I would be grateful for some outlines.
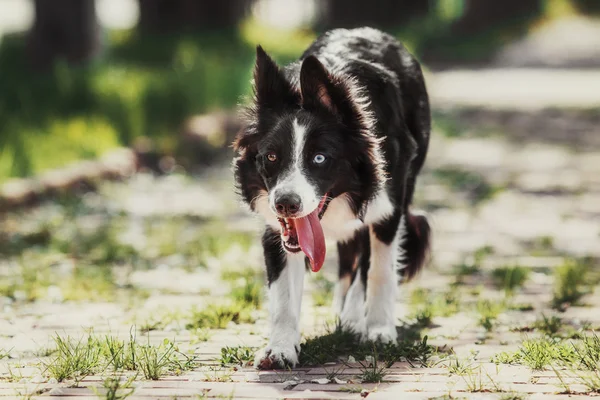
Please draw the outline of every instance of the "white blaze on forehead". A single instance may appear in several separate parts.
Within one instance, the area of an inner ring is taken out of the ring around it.
[[[300,196],[302,204],[302,211],[298,217],[306,216],[317,208],[319,203],[315,188],[308,180],[306,176],[306,171],[303,166],[303,152],[306,141],[306,127],[299,124],[296,118],[293,123],[292,138],[293,136],[293,145],[292,158],[289,169],[282,173],[281,177],[269,195],[271,208],[275,210],[275,197],[285,193],[294,193]]]

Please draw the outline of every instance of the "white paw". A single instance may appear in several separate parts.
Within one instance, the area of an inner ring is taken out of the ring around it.
[[[396,343],[397,339],[397,332],[395,327],[392,323],[392,325],[374,326],[370,326],[368,329],[367,336],[368,340],[375,341],[379,341],[383,343]]]
[[[264,370],[271,369],[282,369],[288,367],[295,367],[298,363],[299,346],[291,344],[287,345],[269,345],[256,353],[254,364],[255,368]]]
[[[344,329],[352,331],[360,335],[361,339],[366,337],[366,320],[364,316],[359,313],[355,312],[343,312],[340,316],[340,324]]]

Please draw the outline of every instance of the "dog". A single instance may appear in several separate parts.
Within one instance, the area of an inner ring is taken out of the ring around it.
[[[393,342],[397,340],[395,305],[398,281],[413,277],[426,262],[430,241],[430,228],[426,217],[410,210],[417,176],[425,161],[429,142],[431,120],[428,96],[420,64],[395,38],[378,30],[368,27],[355,29],[334,29],[320,36],[297,61],[280,68],[261,47],[257,46],[253,85],[254,98],[246,110],[247,122],[234,141],[234,177],[239,194],[252,211],[262,216],[266,226],[262,240],[267,275],[270,319],[270,337],[267,347],[257,354],[254,366],[263,369],[297,365],[300,349],[300,318],[304,276],[307,268],[317,273],[324,263],[326,251],[325,238],[336,241],[339,260],[339,281],[336,285],[334,305],[343,326],[356,332],[366,340]]]

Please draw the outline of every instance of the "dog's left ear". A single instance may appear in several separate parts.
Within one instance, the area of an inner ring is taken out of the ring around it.
[[[302,98],[302,107],[308,110],[322,109],[337,115],[341,113],[347,98],[344,89],[337,84],[332,76],[327,71],[321,62],[314,56],[309,56],[302,63],[300,75],[300,82]]]

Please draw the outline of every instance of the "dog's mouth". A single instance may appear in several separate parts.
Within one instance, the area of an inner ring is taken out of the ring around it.
[[[324,262],[326,252],[324,234],[320,222],[328,206],[330,199],[326,194],[321,200],[318,207],[311,213],[304,217],[300,218],[278,218],[281,228],[281,237],[284,249],[291,253],[296,253],[302,250],[308,257],[311,265],[311,269],[315,272],[319,271]]]

